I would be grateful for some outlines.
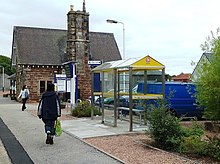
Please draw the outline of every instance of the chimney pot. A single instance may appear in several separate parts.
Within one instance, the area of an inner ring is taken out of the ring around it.
[[[70,5],[70,10],[73,11],[74,7],[74,5]]]

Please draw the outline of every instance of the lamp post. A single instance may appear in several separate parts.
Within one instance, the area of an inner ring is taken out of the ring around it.
[[[3,81],[2,86],[2,90],[4,93],[4,67],[2,66],[0,66],[2,69],[2,75]]]
[[[125,60],[125,30],[124,23],[119,21],[108,19],[105,21],[108,23],[112,23],[117,24],[118,23],[123,25],[123,58],[121,59]],[[123,76],[123,88],[125,93],[125,87],[126,89],[125,82],[125,76],[126,78],[125,73],[124,71]]]
[[[108,23],[112,23],[117,24],[118,23],[123,25],[123,58],[125,61],[125,32],[124,23],[119,21],[108,19],[105,21]]]

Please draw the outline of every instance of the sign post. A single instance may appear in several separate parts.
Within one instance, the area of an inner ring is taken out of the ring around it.
[[[71,108],[75,106],[75,89],[76,91],[75,84],[75,75],[76,77],[75,72],[75,64],[72,64],[72,68],[73,76],[70,81],[70,94]]]
[[[55,74],[54,82],[55,86],[55,90],[58,92],[66,92],[66,75],[64,74]]]
[[[70,98],[71,108],[75,106],[75,98],[76,86],[75,88],[76,83],[75,78],[76,78],[75,67],[75,63],[73,62],[65,62],[67,63],[63,63],[67,79],[68,78],[70,78]]]

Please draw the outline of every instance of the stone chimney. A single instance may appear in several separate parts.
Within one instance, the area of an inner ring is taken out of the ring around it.
[[[83,3],[83,11],[78,11],[80,10],[74,11],[73,5],[70,6],[70,10],[67,15],[68,30],[67,31],[67,48],[68,60],[71,61],[77,62],[76,67],[76,71],[78,82],[78,87],[79,91],[80,99],[84,100],[91,96],[91,70],[88,64],[89,56],[89,15],[90,14],[85,11],[85,0]]]

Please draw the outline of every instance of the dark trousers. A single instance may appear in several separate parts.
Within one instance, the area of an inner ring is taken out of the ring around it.
[[[25,97],[23,100],[22,98],[22,102],[23,106],[22,104],[22,110],[26,109],[26,103],[27,99]]]
[[[43,121],[45,125],[45,133],[49,133],[48,132],[52,135],[55,135],[55,127],[54,129],[55,124],[55,120],[53,120],[43,119]]]

